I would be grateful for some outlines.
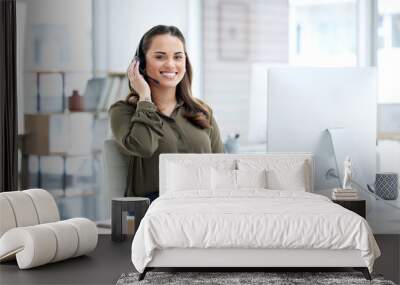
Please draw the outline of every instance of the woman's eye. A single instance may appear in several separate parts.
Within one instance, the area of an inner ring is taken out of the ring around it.
[[[161,55],[157,55],[156,54],[155,59],[160,60],[167,60],[167,56]],[[174,60],[181,61],[184,59],[184,56],[178,55],[179,56],[174,56]]]

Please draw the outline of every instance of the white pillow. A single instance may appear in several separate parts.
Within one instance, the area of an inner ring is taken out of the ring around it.
[[[237,180],[237,188],[267,188],[268,184],[267,183],[267,171],[268,170],[265,169],[261,170],[236,170]]]
[[[211,167],[205,166],[196,166],[192,165],[188,166],[181,164],[171,163],[167,164],[168,169],[167,186],[166,184],[167,191],[181,191],[197,189],[211,189]]]
[[[277,169],[269,169],[267,175],[268,185],[268,189],[279,190],[307,191],[308,187],[306,177],[307,173],[305,163],[301,162],[302,163],[293,163],[288,167],[281,168]]]
[[[259,158],[249,159],[238,159],[238,168],[241,170],[245,170],[249,171],[265,169],[267,170],[267,188],[274,190],[283,190],[306,191],[311,191],[311,184],[310,177],[311,168],[309,159],[287,158]]]
[[[267,188],[267,170],[236,170],[222,169],[218,169],[212,168],[212,190],[236,190],[242,188]]]
[[[220,169],[212,168],[212,189],[214,190],[223,189],[228,190],[226,189],[232,190],[236,190],[236,170],[226,169]]]

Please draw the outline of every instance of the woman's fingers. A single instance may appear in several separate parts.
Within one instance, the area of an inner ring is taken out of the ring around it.
[[[138,65],[137,62],[138,64],[137,60],[134,60],[132,63],[131,69],[132,71],[132,75],[135,75],[133,76],[137,75],[136,72],[136,66]]]
[[[135,60],[134,71],[135,69],[135,75],[139,75],[140,74],[139,71],[139,65],[140,65],[139,61]]]
[[[150,96],[150,92],[151,92],[149,85],[141,74],[139,70],[139,66],[140,62],[137,60],[133,60],[129,66],[128,69],[128,78],[130,82],[131,87],[139,94],[139,97],[146,96]]]
[[[140,65],[139,61],[135,60],[133,60],[128,69],[128,74],[133,81],[136,78],[140,78],[141,76],[141,74],[139,70],[139,65]]]
[[[131,80],[133,76],[132,70],[133,68],[133,62],[131,62],[128,68],[127,73],[129,79]]]
[[[137,80],[140,79],[139,72],[138,74],[137,66],[139,65],[137,61],[135,59],[130,65],[128,68],[128,78],[130,81],[132,88],[133,86],[137,84]],[[136,84],[135,83],[136,81]]]

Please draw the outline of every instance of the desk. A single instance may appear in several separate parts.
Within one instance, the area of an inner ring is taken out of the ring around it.
[[[358,188],[358,186],[354,188],[358,190],[360,200],[361,199],[366,199],[366,214],[367,220],[374,234],[383,235],[400,235],[400,197],[396,200],[385,200],[378,198],[377,200],[374,195],[367,190]],[[316,189],[314,193],[323,195],[330,199],[331,197],[332,189]]]
[[[361,199],[351,200],[347,200],[333,199],[332,201],[337,204],[341,205],[343,207],[356,213],[365,219],[366,217],[366,200]]]

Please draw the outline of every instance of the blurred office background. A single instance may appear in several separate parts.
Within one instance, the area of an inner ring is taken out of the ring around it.
[[[127,84],[125,73],[143,33],[156,24],[174,25],[180,28],[186,37],[188,51],[194,70],[193,94],[211,106],[218,121],[224,143],[234,143],[237,152],[266,152],[266,104],[259,104],[257,92],[265,83],[259,72],[271,66],[347,67],[375,66],[378,72],[377,123],[377,171],[400,172],[400,65],[400,0],[173,0],[169,1],[121,0],[17,0],[18,40],[18,87],[19,133],[22,143],[19,163],[21,188],[43,188],[51,191],[57,199],[63,218],[83,216],[96,220],[106,219],[105,203],[99,198],[106,191],[102,153],[104,140],[111,137],[108,124],[107,108],[115,101],[126,96]],[[400,216],[400,204],[395,202],[388,210]]]

